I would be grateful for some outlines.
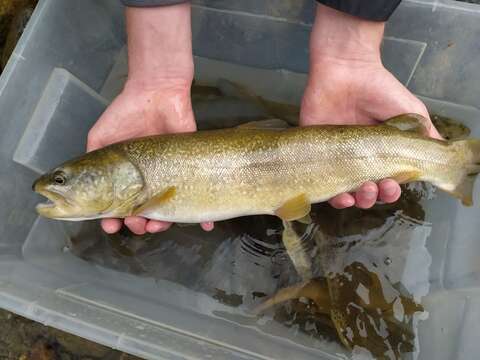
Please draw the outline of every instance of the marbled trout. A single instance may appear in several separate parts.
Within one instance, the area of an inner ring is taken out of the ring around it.
[[[302,219],[309,213],[311,204],[324,201],[340,193],[355,191],[363,182],[392,178],[399,182],[426,181],[462,200],[464,205],[471,205],[474,179],[480,171],[480,140],[442,141],[426,137],[425,118],[414,114],[406,114],[391,119],[379,125],[359,126],[317,126],[284,128],[275,120],[246,124],[236,128],[189,133],[152,136],[113,144],[66,162],[36,180],[33,189],[51,201],[36,207],[40,215],[50,218],[65,220],[80,220],[137,215],[152,219],[174,222],[193,222],[216,221],[247,215],[266,214],[277,215],[285,221]]]

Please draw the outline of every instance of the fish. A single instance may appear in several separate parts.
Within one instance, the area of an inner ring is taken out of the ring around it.
[[[122,218],[135,215],[157,220],[184,223],[218,221],[249,215],[276,215],[284,221],[303,220],[310,212],[311,204],[324,201],[340,193],[353,191],[366,181],[377,181],[390,177],[401,183],[416,181],[429,182],[457,198],[466,206],[473,205],[473,185],[480,168],[480,140],[474,139],[448,142],[427,137],[426,119],[416,114],[403,114],[378,125],[322,125],[288,128],[285,122],[274,119],[244,124],[236,128],[189,133],[157,135],[120,142],[88,153],[61,164],[37,179],[32,189],[49,200],[36,206],[36,210],[42,216],[54,219],[74,221],[113,217]]]

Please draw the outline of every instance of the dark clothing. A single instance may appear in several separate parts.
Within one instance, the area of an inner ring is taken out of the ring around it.
[[[335,9],[364,19],[375,21],[386,21],[398,6],[401,0],[317,0],[318,2]],[[147,7],[177,4],[189,1],[187,0],[122,0],[123,4],[127,6],[140,7]]]
[[[316,0],[320,3],[345,13],[365,19],[375,21],[387,21],[391,15],[401,2],[401,0]]]

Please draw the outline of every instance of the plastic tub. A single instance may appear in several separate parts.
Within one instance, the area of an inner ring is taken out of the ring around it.
[[[272,321],[260,323],[240,307],[225,305],[201,290],[199,284],[221,284],[233,291],[253,281],[261,282],[265,275],[262,271],[252,274],[235,255],[239,245],[233,241],[216,248],[211,260],[199,271],[195,261],[166,251],[156,279],[134,275],[82,260],[65,247],[81,226],[37,218],[34,207],[40,199],[31,192],[32,179],[60,161],[83,152],[87,131],[121,87],[126,72],[125,39],[122,8],[117,0],[79,1],[44,0],[37,7],[0,80],[0,198],[4,201],[0,211],[0,306],[40,322],[145,358],[286,359],[334,359],[348,354],[332,342],[316,340]],[[193,1],[193,30],[197,77],[207,83],[223,77],[248,86],[257,93],[273,100],[295,103],[300,99],[307,69],[308,36],[313,14],[313,1],[271,1]],[[480,314],[480,267],[479,204],[468,210],[447,196],[440,195],[424,203],[427,224],[407,246],[408,259],[394,275],[424,297],[424,302],[430,316],[419,325],[419,359],[476,359],[480,349],[476,336]],[[404,0],[389,23],[383,47],[385,65],[413,91],[422,97],[433,111],[459,119],[471,128],[473,135],[480,137],[479,109],[475,108],[480,90],[480,47],[480,7],[448,1]],[[197,230],[176,228],[165,235],[165,242],[199,237]],[[235,284],[217,274],[233,263],[242,276]],[[220,230],[207,238],[213,242],[225,236]],[[274,291],[265,282],[264,293]]]

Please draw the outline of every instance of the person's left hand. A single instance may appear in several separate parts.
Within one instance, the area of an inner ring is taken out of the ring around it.
[[[303,97],[300,116],[300,125],[327,124],[373,124],[404,113],[417,113],[429,119],[429,115],[425,105],[401,84],[382,64],[380,46],[383,36],[385,24],[381,22],[369,21],[340,12],[319,3],[310,41],[310,69],[308,83]],[[355,206],[366,209],[372,207],[378,199],[388,203],[397,201],[401,194],[400,185],[391,179],[385,179],[377,184],[370,182],[365,183],[353,194],[343,193],[330,200],[330,204],[336,208]],[[429,135],[436,138],[442,138],[429,120]]]
[[[402,85],[391,73],[386,70],[380,62],[360,62],[329,59],[321,64],[317,63],[318,67],[310,73],[309,81],[303,97],[300,119],[300,125],[327,124],[372,124],[403,113],[417,113],[429,119],[429,115],[425,105]],[[365,183],[353,194],[345,193],[337,196],[330,200],[330,204],[336,208],[343,208],[354,206],[365,209],[373,206],[379,198],[382,202],[391,203],[397,201],[401,194],[400,185],[391,179],[385,179],[378,183],[370,182]],[[442,138],[430,121],[430,136],[437,138]]]

